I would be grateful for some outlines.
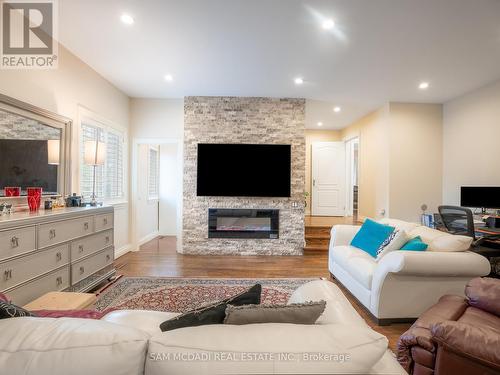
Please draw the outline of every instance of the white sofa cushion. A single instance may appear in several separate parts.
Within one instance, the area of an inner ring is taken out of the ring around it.
[[[146,363],[146,375],[181,374],[232,374],[243,373],[247,374],[264,373],[268,374],[283,373],[316,374],[347,373],[366,373],[384,356],[387,346],[387,339],[383,336],[367,327],[341,324],[318,325],[270,324],[253,324],[240,326],[228,325],[213,325],[184,328],[165,332],[151,338]],[[321,361],[317,356],[323,356]]]
[[[379,223],[391,226],[396,228],[396,229],[405,231],[408,234],[414,229],[422,225],[416,223],[408,222],[402,220],[387,218],[385,218],[378,221]]]
[[[469,249],[472,243],[473,239],[470,237],[459,235],[454,235],[434,229],[423,226],[419,226],[410,232],[411,238],[420,236],[424,243],[428,244],[428,251],[439,251],[454,252],[465,251]]]
[[[0,320],[0,369],[10,374],[38,375],[42,374],[61,375],[71,374],[76,375],[102,374],[125,375],[142,375],[144,371],[144,364],[149,335],[139,330],[98,320],[66,318],[12,318]]]
[[[400,250],[410,239],[409,235],[407,234],[405,230],[400,229],[396,229],[384,242],[379,249],[377,253],[376,261],[378,262],[384,256],[390,252]]]
[[[180,314],[179,313],[163,312],[159,311],[133,310],[117,310],[109,313],[100,319],[101,320],[134,328],[144,331],[151,335],[154,335],[161,332],[160,328],[160,324],[167,320],[171,319]]]
[[[377,265],[376,259],[369,254],[362,250],[352,246],[337,246],[330,250],[334,262],[337,263],[355,279],[367,289],[371,289],[372,277]]]

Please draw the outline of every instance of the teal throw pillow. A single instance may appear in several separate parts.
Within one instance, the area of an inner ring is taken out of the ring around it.
[[[366,219],[364,223],[353,239],[351,245],[360,249],[366,252],[376,259],[377,251],[381,245],[391,234],[396,228],[390,226],[381,224],[374,221],[370,219]]]
[[[428,245],[423,242],[420,236],[417,236],[406,243],[401,249],[402,250],[415,251],[425,251],[428,247]]]

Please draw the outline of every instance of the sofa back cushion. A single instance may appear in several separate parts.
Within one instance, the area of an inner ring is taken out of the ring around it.
[[[50,318],[30,318],[25,317],[0,320],[0,368],[11,374],[40,375],[38,374],[67,375],[111,374],[118,375],[142,375],[144,371],[144,364],[149,335],[139,330],[98,320],[65,318],[56,319]]]
[[[419,226],[411,231],[410,236],[415,237],[420,236],[423,242],[429,245],[428,250],[431,251],[450,252],[465,251],[469,249],[472,243],[473,239],[470,237],[459,235],[454,235],[441,231],[423,226]]]
[[[394,230],[395,228],[390,226],[378,223],[370,219],[366,219],[359,231],[356,234],[351,243],[351,245],[364,251],[371,255],[372,257],[376,258],[378,249],[384,242]]]
[[[474,278],[468,282],[465,289],[465,293],[467,297],[469,305],[470,305],[500,317],[500,279],[488,278]]]
[[[402,220],[387,218],[385,218],[378,221],[379,223],[391,226],[399,230],[403,230],[404,231],[408,234],[414,229],[422,225],[416,223],[408,222]]]
[[[363,325],[332,324],[328,325],[305,325],[266,323],[246,325],[212,325],[186,328],[164,332],[151,338],[146,361],[146,374],[151,375],[178,374],[251,374],[294,373],[309,374],[332,373],[368,373],[371,367],[381,359],[387,348],[387,338]]]

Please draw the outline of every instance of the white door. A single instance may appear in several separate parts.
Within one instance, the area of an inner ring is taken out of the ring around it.
[[[345,216],[345,183],[346,181],[345,146],[344,142],[319,142],[312,145],[312,215],[321,216]]]

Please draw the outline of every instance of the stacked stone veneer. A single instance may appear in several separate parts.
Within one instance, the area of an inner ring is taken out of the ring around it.
[[[183,221],[182,248],[178,251],[188,254],[288,255],[303,255],[304,239],[304,191],[305,169],[305,99],[250,98],[232,97],[186,97],[184,103],[184,154]],[[197,166],[197,143],[291,144],[291,198],[205,197],[197,197],[196,192]],[[279,239],[222,239],[208,238],[208,208],[267,208],[280,210],[280,228]]]
[[[0,110],[0,139],[34,140],[39,140],[60,139],[60,129],[54,128],[43,124],[33,119],[26,118],[19,115],[6,112]]]

